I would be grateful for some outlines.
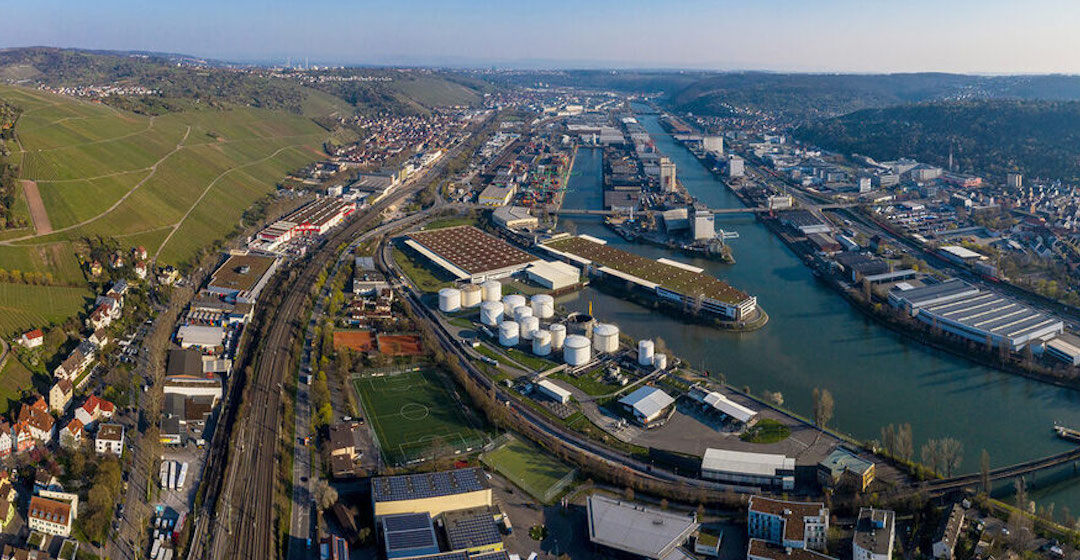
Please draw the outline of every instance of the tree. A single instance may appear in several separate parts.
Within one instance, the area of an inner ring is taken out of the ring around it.
[[[929,467],[935,475],[939,472],[942,459],[941,445],[939,440],[931,439],[925,442],[921,448],[921,458],[923,463]]]
[[[982,489],[984,494],[989,495],[991,490],[989,473],[990,469],[990,462],[989,455],[986,449],[983,449],[981,453],[980,462],[980,474]]]
[[[828,422],[833,417],[834,401],[830,391],[826,389],[815,388],[812,393],[813,399],[813,415],[815,425],[820,428],[824,428]]]
[[[623,492],[623,496],[625,500],[630,501],[634,500],[635,496],[635,492],[630,486],[625,487]]]
[[[962,462],[963,451],[963,447],[962,443],[954,438],[944,438],[939,443],[942,467],[945,471],[947,477],[952,477],[955,470],[959,468]]]
[[[897,449],[897,454],[902,460],[909,461],[914,457],[914,447],[912,431],[910,423],[903,423],[897,430],[897,439],[896,443]]]
[[[315,491],[316,503],[320,511],[324,511],[332,507],[338,500],[338,493],[336,489],[330,486],[326,480],[321,479],[316,482]]]

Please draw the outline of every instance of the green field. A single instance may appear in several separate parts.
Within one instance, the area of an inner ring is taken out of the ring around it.
[[[481,460],[491,468],[509,479],[536,499],[544,503],[550,503],[572,480],[573,469],[542,450],[520,439],[513,438],[506,444],[482,455]]]
[[[789,427],[774,419],[768,418],[759,420],[755,425],[748,429],[740,436],[743,441],[766,444],[775,443],[782,441],[790,436],[791,432]]]
[[[443,376],[432,369],[379,377],[359,377],[352,381],[362,403],[366,417],[372,424],[387,463],[401,465],[428,458],[463,453],[477,449],[483,445],[484,437],[451,394],[452,390]]]
[[[0,335],[6,338],[33,328],[59,323],[82,310],[92,296],[90,290],[86,288],[47,286],[6,283],[0,283]]]
[[[10,355],[4,367],[0,372],[0,414],[7,414],[13,405],[19,401],[23,390],[32,388],[33,373],[24,366],[15,356]]]

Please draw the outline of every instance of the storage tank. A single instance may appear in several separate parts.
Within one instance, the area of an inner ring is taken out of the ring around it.
[[[533,353],[538,356],[546,356],[550,354],[552,349],[551,344],[552,336],[550,332],[546,330],[538,330],[533,334],[532,345]]]
[[[519,340],[520,329],[518,323],[511,321],[502,321],[499,326],[499,341],[502,346],[514,346],[518,344]]]
[[[655,368],[663,370],[666,369],[667,363],[667,358],[665,354],[661,353],[656,353],[653,358],[653,365]]]
[[[593,348],[598,352],[614,352],[618,350],[619,342],[619,331],[618,327],[612,324],[606,324],[602,323],[596,325],[593,330]]]
[[[639,340],[638,347],[638,364],[644,366],[651,366],[653,362],[654,348],[654,341],[647,339]]]
[[[591,315],[583,313],[576,313],[569,316],[567,323],[568,334],[577,334],[585,337],[591,339],[593,326],[595,325],[595,320]]]
[[[472,308],[480,305],[482,298],[482,289],[479,285],[471,284],[467,284],[461,288],[461,306],[468,308]]]
[[[514,319],[519,322],[526,318],[534,316],[533,310],[529,307],[524,305],[514,309]]]
[[[499,301],[486,301],[481,304],[480,313],[480,320],[483,325],[494,326],[498,325],[502,320],[504,312],[504,305]]]
[[[580,366],[589,362],[591,358],[591,343],[589,339],[581,335],[568,335],[565,340],[563,353],[565,362],[571,366]]]
[[[443,288],[438,291],[439,307],[440,311],[445,312],[455,312],[461,309],[461,294],[460,290],[453,288]]]
[[[525,297],[519,294],[513,294],[502,297],[502,299],[504,306],[504,315],[512,316],[516,308],[526,305],[526,301]]]
[[[522,319],[520,323],[520,335],[523,340],[532,340],[535,333],[540,330],[539,318],[533,316],[529,316]]]
[[[554,298],[547,294],[536,294],[531,299],[531,307],[534,315],[543,319],[547,319],[554,316]]]
[[[551,344],[553,350],[559,350],[563,348],[563,345],[567,335],[567,330],[565,325],[561,324],[554,324],[550,326],[549,330],[551,334]]]
[[[501,300],[502,296],[502,288],[501,283],[497,280],[488,280],[482,284],[482,299],[486,302],[497,302]]]

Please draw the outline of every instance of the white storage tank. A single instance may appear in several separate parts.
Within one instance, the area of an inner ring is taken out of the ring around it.
[[[638,364],[644,366],[651,366],[653,362],[654,348],[654,341],[647,339],[639,340],[638,347]]]
[[[504,306],[504,314],[508,316],[512,316],[516,308],[526,305],[526,301],[525,297],[519,294],[513,294],[502,297],[502,299]]]
[[[455,312],[461,309],[461,294],[460,290],[453,288],[443,288],[438,291],[439,307],[440,311],[445,312]]]
[[[551,295],[545,294],[538,294],[531,297],[532,314],[543,319],[547,319],[554,316],[554,299]]]
[[[468,308],[472,308],[480,305],[482,298],[482,289],[479,285],[473,284],[467,284],[461,288],[461,306]]]
[[[539,318],[533,316],[529,316],[522,319],[520,323],[520,335],[523,340],[532,340],[535,333],[540,330]]]
[[[666,369],[667,363],[667,358],[665,354],[661,353],[656,353],[653,358],[653,365],[655,368],[663,370]]]
[[[533,310],[529,307],[523,305],[514,309],[514,319],[519,322],[526,318],[534,316]]]
[[[618,350],[619,342],[619,331],[618,327],[612,324],[601,323],[596,325],[593,330],[593,348],[598,352],[614,352]]]
[[[552,349],[551,344],[552,336],[550,332],[546,330],[538,330],[533,334],[532,345],[533,353],[538,356],[546,356],[550,354]]]
[[[563,350],[565,362],[571,366],[579,366],[587,364],[591,358],[591,342],[586,337],[579,335],[571,335],[566,337]]]
[[[520,329],[518,323],[511,321],[502,321],[499,326],[499,340],[501,345],[506,346],[514,346],[518,344],[519,340]]]
[[[561,324],[554,324],[550,326],[549,330],[551,334],[551,343],[553,351],[562,349],[567,335],[567,330],[565,325]]]
[[[497,302],[501,300],[502,296],[502,288],[501,283],[497,280],[488,280],[482,284],[482,299],[486,302]]]
[[[480,313],[480,320],[483,325],[496,326],[502,321],[504,309],[503,304],[499,301],[486,301],[481,304]]]

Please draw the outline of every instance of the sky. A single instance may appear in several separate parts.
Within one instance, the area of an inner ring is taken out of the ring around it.
[[[43,46],[170,52],[237,62],[284,63],[287,59],[325,65],[436,65],[541,68],[665,68],[859,73],[930,71],[973,73],[1080,73],[1080,3],[1073,0],[711,0],[628,0],[470,1],[186,0],[179,2],[108,0],[81,3],[68,0],[0,1],[5,22],[0,47]]]

